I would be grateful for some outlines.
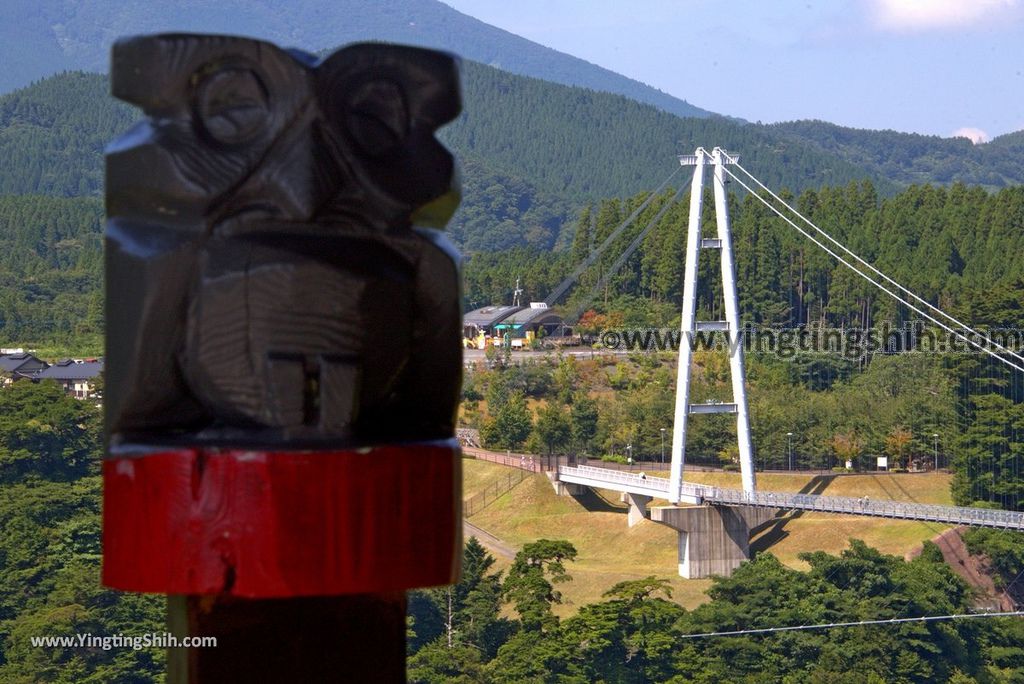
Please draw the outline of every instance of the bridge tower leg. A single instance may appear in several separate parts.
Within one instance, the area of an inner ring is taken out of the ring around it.
[[[702,147],[693,154],[680,157],[680,164],[695,166],[691,189],[684,280],[676,398],[674,417],[669,493],[671,503],[680,502],[684,467],[687,424],[690,414],[733,413],[737,415],[737,438],[743,489],[752,492],[756,487],[747,398],[745,388],[745,369],[727,197],[724,164],[734,163],[739,159],[734,155],[726,156],[720,148],[715,148],[710,156]],[[732,403],[692,404],[689,397],[693,343],[698,332],[723,332],[728,342],[733,395]],[[699,253],[701,249],[720,249],[725,321],[696,321]],[[708,165],[715,167],[713,175],[717,238],[706,239],[701,236],[701,224],[705,170]]]

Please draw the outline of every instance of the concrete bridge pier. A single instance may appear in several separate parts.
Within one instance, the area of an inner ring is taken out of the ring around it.
[[[587,486],[574,483],[563,482],[558,479],[557,473],[547,472],[547,476],[553,487],[556,495],[563,496],[573,496],[583,494]]]
[[[751,531],[774,518],[776,514],[776,509],[754,507],[736,507],[703,505],[691,507],[657,507],[651,510],[651,520],[670,526],[679,532],[678,550],[679,574],[688,579],[705,578],[714,575],[728,576],[745,560],[749,558],[749,542]]]
[[[621,501],[628,504],[628,526],[633,527],[648,517],[646,506],[654,497],[627,492],[622,492]]]

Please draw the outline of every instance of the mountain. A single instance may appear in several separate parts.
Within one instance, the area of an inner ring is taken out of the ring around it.
[[[546,249],[556,244],[578,205],[604,197],[630,195],[654,188],[678,167],[675,154],[718,145],[743,154],[743,162],[771,187],[787,187],[795,191],[826,185],[838,185],[871,176],[852,164],[799,142],[779,141],[762,127],[738,123],[722,117],[681,118],[621,96],[554,84],[463,61],[464,112],[440,134],[464,164],[464,203],[451,225],[452,236],[467,250],[497,250],[524,243]],[[0,97],[0,157],[8,161],[0,169],[0,193],[69,196],[99,196],[102,185],[102,151],[105,143],[129,127],[138,114],[109,97],[106,77],[78,72],[59,75]],[[875,180],[885,194],[896,189],[877,176]]]
[[[947,184],[956,181],[984,186],[992,189],[1024,183],[1024,131],[1003,135],[987,143],[975,145],[966,138],[946,138],[916,134],[848,128],[821,121],[796,121],[770,125],[768,129],[790,140],[809,145],[823,152],[837,155],[849,162],[902,185],[929,183]]]
[[[118,35],[171,29],[250,34],[320,52],[350,41],[373,39],[410,43],[451,50],[465,56],[466,114],[443,134],[460,156],[477,161],[477,188],[468,188],[467,209],[473,209],[473,192],[494,188],[515,185],[501,212],[475,213],[503,226],[503,240],[483,240],[481,248],[512,244],[529,234],[532,245],[557,240],[562,210],[553,208],[561,198],[572,202],[651,189],[669,172],[675,153],[691,151],[697,144],[726,146],[740,153],[765,182],[795,190],[870,176],[883,196],[912,183],[961,181],[994,189],[1024,181],[1023,145],[1013,134],[976,147],[967,141],[884,131],[863,131],[812,120],[763,126],[712,115],[630,79],[485,24],[435,0],[293,0],[286,4],[275,0],[172,0],[160,4],[139,0],[13,0],[0,6],[0,54],[6,67],[0,75],[0,90],[62,69],[106,70],[108,44]],[[102,145],[135,116],[128,109],[97,99],[85,103],[88,76],[68,74],[66,81],[37,83],[42,90],[22,90],[0,100],[0,154],[20,173],[0,172],[0,193],[39,192],[62,195],[98,193],[101,176],[98,158]],[[49,107],[38,100],[55,99],[44,90],[66,87],[70,107]],[[473,246],[474,222],[457,222],[452,231]],[[520,222],[528,215],[531,226],[512,229],[505,221]],[[582,86],[558,89],[554,83]]]
[[[187,31],[249,35],[310,51],[320,51],[353,41],[378,40],[426,46],[454,52],[466,58],[518,74],[527,75],[562,84],[621,94],[680,116],[705,117],[712,114],[644,84],[585,61],[538,44],[472,18],[436,0],[256,0],[168,0],[158,3],[142,0],[5,0],[0,7],[0,92],[5,92],[58,72],[68,70],[107,71],[109,44],[120,35],[168,31]]]
[[[0,194],[41,194],[61,196],[99,196],[103,181],[102,153],[106,144],[139,118],[136,110],[109,97],[106,77],[74,71],[45,79],[31,86],[0,97],[0,156],[5,162],[0,170]]]
[[[35,342],[60,339],[99,350],[103,327],[103,269],[102,238],[103,204],[96,198],[65,198],[38,196],[0,196],[0,342]]]

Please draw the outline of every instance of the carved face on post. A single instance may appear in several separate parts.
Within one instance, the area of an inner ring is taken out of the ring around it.
[[[276,447],[451,436],[460,380],[460,314],[457,256],[437,231],[419,226],[442,227],[459,203],[454,160],[434,136],[436,129],[456,116],[460,107],[456,64],[452,56],[428,50],[373,44],[352,45],[322,60],[255,40],[218,36],[164,35],[126,39],[113,46],[113,94],[142,108],[147,118],[109,146],[107,157],[108,430],[113,445],[132,443],[246,443]]]

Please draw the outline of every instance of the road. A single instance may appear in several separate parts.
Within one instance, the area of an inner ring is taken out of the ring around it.
[[[464,519],[463,522],[463,534],[464,538],[475,537],[489,550],[512,561],[516,557],[517,549]]]

